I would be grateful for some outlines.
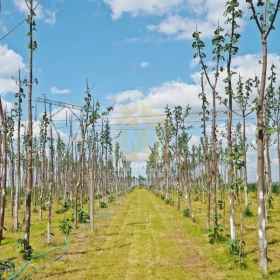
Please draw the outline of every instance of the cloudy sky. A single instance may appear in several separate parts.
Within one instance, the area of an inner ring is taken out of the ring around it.
[[[188,122],[194,126],[192,143],[196,143],[201,135],[198,111],[202,108],[198,96],[199,91],[197,61],[193,60],[192,35],[196,27],[202,32],[202,36],[208,46],[207,59],[211,66],[211,38],[218,21],[225,29],[224,6],[225,0],[81,0],[77,1],[65,0],[42,0],[37,9],[37,31],[35,35],[38,46],[34,59],[34,73],[40,83],[34,87],[34,99],[45,95],[50,99],[82,106],[87,77],[90,84],[94,84],[93,93],[103,106],[108,106],[115,102],[115,112],[110,116],[113,132],[123,131],[120,141],[124,149],[135,162],[135,170],[143,171],[143,161],[147,159],[149,145],[153,142],[154,136],[152,132],[153,125],[163,120],[162,116],[166,103],[171,108],[177,105],[185,106],[189,104],[193,109]],[[28,39],[25,35],[28,31],[28,24],[24,23],[0,42],[0,93],[4,100],[6,108],[10,108],[14,100],[13,95],[17,87],[11,77],[16,77],[20,67],[23,76],[27,75],[28,61]],[[254,22],[250,21],[250,12],[245,1],[241,1],[240,8],[244,10],[244,18],[239,21],[241,37],[239,54],[234,58],[232,66],[245,79],[260,73],[261,47],[260,37]],[[24,0],[2,0],[2,4],[0,38],[25,18],[27,10]],[[279,74],[280,60],[279,47],[279,32],[277,28],[280,24],[279,16],[275,24],[276,30],[272,32],[269,41],[269,66],[274,63]],[[58,111],[58,108],[53,108],[57,126],[67,139],[66,110]],[[254,151],[250,151],[249,164],[250,162],[249,179],[256,180],[256,160]],[[252,114],[247,128],[249,141],[254,141],[254,114]],[[276,147],[272,147],[274,151],[273,165],[274,171],[273,179],[277,180]],[[221,113],[217,115],[220,131],[224,126],[225,114]],[[224,87],[222,80],[218,85],[219,92],[223,95]],[[38,103],[37,117],[38,121],[43,108]],[[155,115],[151,118],[137,117],[144,115]],[[220,106],[220,112],[226,109]]]

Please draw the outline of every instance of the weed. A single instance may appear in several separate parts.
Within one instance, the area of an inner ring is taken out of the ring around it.
[[[47,210],[47,207],[44,203],[41,207],[42,210]]]
[[[19,253],[21,253],[24,260],[31,260],[33,251],[32,247],[29,245],[27,245],[27,240],[25,238],[21,238],[17,240],[16,247],[21,246],[21,249]]]
[[[73,229],[72,224],[73,223],[69,220],[71,219],[65,218],[64,219],[60,221],[59,229],[65,234],[69,235],[72,229]]]
[[[188,208],[187,208],[183,210],[183,216],[186,217],[191,217],[190,209]]]
[[[170,198],[169,198],[165,200],[165,203],[168,205],[174,206],[174,201]]]
[[[101,201],[100,204],[100,208],[107,208],[107,204],[105,202]]]
[[[219,209],[223,209],[224,200],[218,200],[217,204],[219,207]]]
[[[244,210],[244,214],[243,212],[244,216],[245,217],[253,217],[253,213],[250,208],[249,205],[247,205]]]
[[[224,230],[224,227],[221,225],[219,224],[212,227],[207,230],[209,239],[209,243],[211,244],[224,242],[225,240],[225,238],[223,234]]]
[[[245,242],[244,241],[240,242],[240,240],[229,240],[225,243],[227,243],[230,255],[229,261],[234,263],[236,266],[240,266],[242,268],[246,268],[247,266],[244,260],[245,255],[243,252],[245,244]]]
[[[14,271],[15,267],[15,265],[11,260],[13,259],[9,259],[7,260],[0,260],[0,279],[5,279],[3,278],[2,277],[2,276],[4,272],[8,273],[12,271]]]
[[[60,209],[56,210],[57,215],[58,214],[67,212],[69,209],[74,207],[74,202],[69,200],[70,201],[64,202],[64,203]]]
[[[77,214],[78,218],[78,222],[81,223],[87,223],[89,221],[90,217],[89,213],[85,212],[82,208],[78,208],[78,214],[77,212],[78,216]],[[72,223],[74,220],[74,212],[72,215]]]
[[[268,204],[268,208],[271,209],[273,209],[273,202],[272,204],[273,199],[272,196],[269,196],[267,200]]]

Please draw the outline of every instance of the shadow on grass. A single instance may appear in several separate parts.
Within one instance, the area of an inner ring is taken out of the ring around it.
[[[96,251],[100,251],[111,250],[116,248],[120,248],[128,246],[132,244],[131,241],[130,243],[126,243],[118,246],[115,246],[107,248],[97,248]]]
[[[79,255],[78,254],[80,255],[85,254],[89,251],[79,251],[75,252],[68,252],[67,255],[77,255],[75,254]]]
[[[272,229],[276,228],[274,227],[276,226],[267,226],[266,228],[267,230]]]
[[[280,276],[280,269],[279,269],[269,272],[269,275],[278,275],[279,274]]]
[[[88,270],[90,270],[93,268],[84,268],[80,269],[66,270],[62,272],[52,273],[52,272],[47,274],[45,279],[46,279],[53,276],[58,276],[59,278],[59,275],[63,275],[72,273],[77,272]],[[59,279],[58,277],[57,279]]]
[[[102,234],[99,236],[110,236],[119,235],[119,233],[110,233],[106,234]]]
[[[256,252],[257,251],[259,250],[256,248],[253,249],[249,251],[244,253],[244,255],[245,257],[249,255],[250,254],[252,254]]]
[[[280,242],[280,239],[274,239],[273,237],[273,240],[268,242],[268,245],[272,245],[277,244]]]
[[[128,223],[125,225],[141,225],[146,224],[148,223],[142,222],[131,222],[133,223]]]

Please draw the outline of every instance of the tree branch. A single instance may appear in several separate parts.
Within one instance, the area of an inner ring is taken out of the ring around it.
[[[252,0],[250,2],[250,5],[253,12],[253,17],[255,20],[259,30],[262,35],[263,31],[259,21],[256,15],[256,11]]]
[[[274,14],[271,22],[266,34],[265,35],[265,39],[267,38],[269,34],[273,27],[273,24],[276,18],[278,11],[280,7],[280,0],[278,0],[276,8],[274,12]]]

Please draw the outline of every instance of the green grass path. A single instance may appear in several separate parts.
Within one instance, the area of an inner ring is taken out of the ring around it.
[[[40,273],[36,275],[36,279],[153,279],[196,279],[214,279],[218,276],[212,278],[213,272],[211,263],[204,258],[202,248],[197,249],[197,244],[193,244],[183,227],[184,220],[179,216],[178,212],[167,206],[153,194],[145,189],[138,189],[126,196],[121,205],[114,207],[115,215],[106,219],[101,219],[96,222],[96,233],[90,233],[86,230],[75,231],[70,236],[68,252],[65,257]]]
[[[195,239],[188,236],[186,228],[186,220],[178,211],[167,205],[151,192],[145,189],[137,189],[125,196],[120,206],[115,206],[112,210],[115,215],[109,218],[96,221],[96,231],[90,234],[87,229],[81,228],[70,235],[68,251],[67,255],[60,260],[36,275],[36,279],[225,279],[224,274],[220,272],[216,264],[209,257],[210,245],[202,246]]]

